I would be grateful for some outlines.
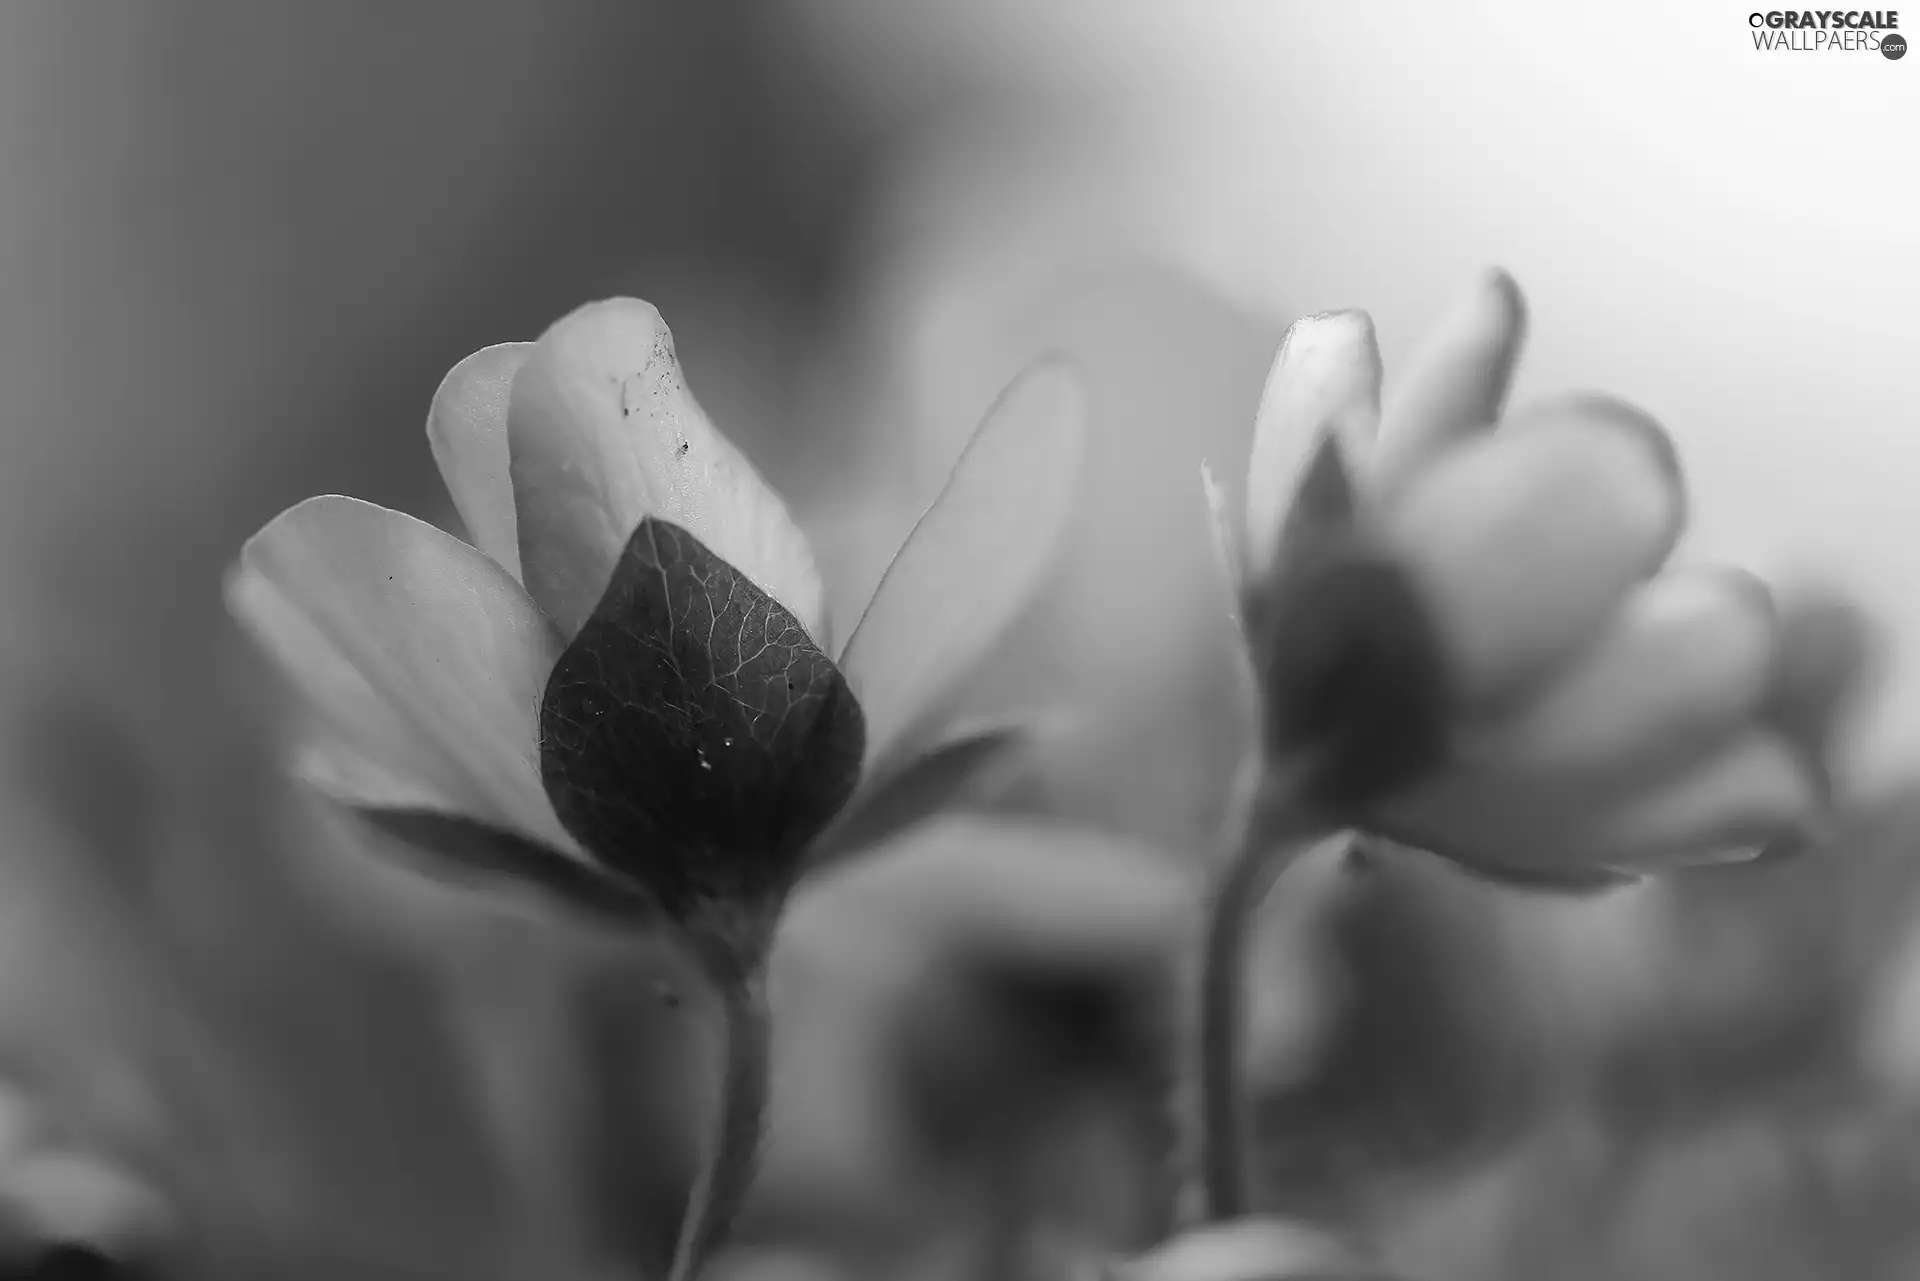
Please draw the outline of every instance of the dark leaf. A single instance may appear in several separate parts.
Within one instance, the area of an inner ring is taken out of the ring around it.
[[[754,912],[779,899],[796,875],[802,850],[843,806],[857,782],[864,747],[863,713],[840,673],[789,611],[682,528],[650,517],[632,535],[599,606],[557,663],[540,708],[542,779],[564,825],[597,858],[646,887],[677,920],[702,922]]]
[[[378,831],[395,839],[421,870],[436,879],[534,893],[572,913],[622,928],[658,925],[662,917],[660,905],[642,889],[519,834],[498,829],[475,819],[431,810],[354,806],[352,811]]]
[[[1352,480],[1348,473],[1338,433],[1328,429],[1302,479],[1281,531],[1282,543],[1314,538],[1321,532],[1347,526],[1353,522],[1357,508]]]
[[[961,730],[923,754],[911,758],[871,780],[815,843],[808,860],[810,871],[832,866],[860,850],[873,848],[934,813],[985,801],[1026,763],[1034,741],[1036,727],[1026,723],[994,723]]]
[[[1449,704],[1445,655],[1417,589],[1397,562],[1350,523],[1308,529],[1296,525],[1269,580],[1254,586],[1247,613],[1254,662],[1264,690],[1266,746],[1277,759],[1304,764],[1303,797],[1339,817],[1414,781],[1444,759]]]

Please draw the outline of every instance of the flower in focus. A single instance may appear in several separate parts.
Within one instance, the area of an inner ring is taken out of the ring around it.
[[[618,299],[580,308],[535,342],[490,347],[461,362],[443,381],[428,418],[430,444],[473,545],[400,513],[341,496],[310,499],[279,515],[248,542],[228,583],[229,604],[302,696],[297,770],[316,792],[370,827],[368,847],[418,861],[444,879],[492,879],[568,912],[684,951],[725,1011],[727,1050],[714,1150],[671,1257],[649,1261],[680,1276],[700,1260],[741,1196],[766,1091],[764,962],[785,895],[806,867],[875,842],[940,807],[1028,743],[1027,722],[962,725],[952,717],[957,691],[1043,584],[1073,504],[1083,446],[1084,406],[1077,379],[1058,364],[1033,368],[994,404],[937,498],[900,549],[847,643],[834,654],[825,594],[807,540],[748,460],[712,426],[686,387],[667,328],[651,305]]]
[[[692,929],[732,929],[720,916],[743,909],[758,921],[796,875],[802,854],[838,816],[836,832],[925,782],[930,761],[973,763],[983,735],[948,725],[949,697],[1039,586],[1072,502],[1083,433],[1080,391],[1063,368],[1041,366],[1014,385],[986,418],[942,494],[909,536],[836,661],[821,582],[805,537],[749,462],[709,422],[686,388],[667,327],[649,304],[623,299],[587,306],[555,324],[539,342],[490,347],[459,363],[440,387],[428,420],[432,449],[474,545],[414,519],[349,497],[311,498],[275,518],[248,543],[229,585],[230,604],[307,698],[312,719],[300,766],[322,792],[425,836],[428,815],[486,831],[464,855],[507,865],[578,901],[634,890]]]
[[[1274,761],[1298,765],[1305,800],[1342,824],[1423,849],[1502,880],[1570,888],[1605,886],[1651,870],[1736,859],[1809,834],[1828,800],[1823,740],[1862,663],[1861,621],[1833,601],[1777,605],[1765,584],[1732,567],[1666,568],[1687,513],[1674,445],[1647,415],[1609,396],[1566,396],[1502,417],[1524,327],[1523,301],[1509,277],[1494,272],[1436,329],[1381,401],[1381,366],[1370,319],[1359,311],[1312,316],[1293,325],[1275,361],[1258,414],[1242,534],[1229,533],[1219,488],[1206,478],[1263,698],[1265,748]]]

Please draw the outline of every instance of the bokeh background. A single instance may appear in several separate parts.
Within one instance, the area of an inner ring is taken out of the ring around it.
[[[218,582],[239,541],[288,502],[341,491],[452,523],[421,430],[439,376],[477,346],[531,336],[584,299],[629,292],[661,306],[702,403],[784,492],[817,545],[844,626],[997,389],[1034,355],[1065,348],[1089,371],[1100,438],[1088,506],[1057,587],[970,696],[977,709],[1044,696],[1080,713],[1042,774],[801,897],[774,974],[783,1061],[766,1167],[731,1267],[743,1276],[1022,1276],[1062,1237],[1129,1248],[1160,1227],[1179,948],[1238,740],[1195,472],[1204,457],[1233,479],[1267,363],[1291,316],[1342,305],[1373,312],[1388,368],[1479,266],[1505,264],[1529,291],[1535,327],[1518,394],[1602,385],[1645,404],[1679,440],[1696,503],[1689,552],[1844,582],[1884,623],[1885,671],[1844,744],[1849,815],[1829,848],[1799,865],[1717,871],[1595,901],[1541,900],[1384,855],[1304,870],[1272,905],[1260,959],[1261,1145],[1272,1207],[1365,1234],[1406,1275],[1426,1278],[1907,1277],[1920,1262],[1906,1212],[1920,1196],[1920,930],[1912,869],[1920,836],[1920,594],[1914,591],[1920,181],[1906,154],[1920,106],[1920,61],[1754,51],[1738,6],[1287,5],[1247,2],[768,0],[347,5],[202,0],[163,7],[28,3],[0,7],[0,975],[0,1245],[24,1259],[67,1236],[219,1275],[590,1275],[674,1182],[672,1027],[654,1027],[601,944],[361,869],[349,875],[265,767],[273,698],[222,616]]]

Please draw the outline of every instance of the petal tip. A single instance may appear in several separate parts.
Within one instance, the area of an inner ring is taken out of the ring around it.
[[[557,343],[574,349],[586,344],[585,349],[622,352],[619,364],[628,358],[625,353],[647,351],[678,366],[672,331],[659,309],[643,299],[621,296],[584,303],[550,324],[534,347],[551,348]]]
[[[1088,414],[1089,394],[1084,366],[1077,358],[1063,351],[1051,351],[1033,360],[1011,381],[996,402],[1003,403],[1017,394],[1037,397],[1046,396],[1056,400],[1054,407],[1067,421],[1068,431],[1083,431]]]
[[[1509,327],[1518,330],[1524,328],[1528,318],[1528,308],[1524,293],[1514,275],[1503,266],[1494,265],[1484,269],[1481,274],[1481,288],[1506,319]]]
[[[1778,620],[1779,612],[1772,586],[1761,575],[1746,567],[1730,565],[1716,565],[1704,571],[1741,604],[1771,623]]]
[[[1576,393],[1568,399],[1574,412],[1588,415],[1627,431],[1637,433],[1663,469],[1677,481],[1683,477],[1683,470],[1678,451],[1669,433],[1651,413],[1625,399],[1608,393],[1588,391]]]
[[[365,500],[337,494],[324,494],[307,497],[289,506],[266,522],[242,543],[239,557],[244,561],[251,558],[274,537],[287,528],[319,513],[332,509],[346,510],[354,508],[386,510]]]
[[[1276,365],[1328,350],[1359,351],[1377,368],[1380,363],[1375,326],[1370,314],[1366,310],[1349,308],[1319,312],[1300,317],[1289,326],[1282,339],[1276,359]]]
[[[483,379],[510,377],[535,344],[525,341],[512,341],[493,344],[477,349],[451,366],[436,388],[433,401],[436,406]]]
[[[1605,392],[1581,391],[1561,396],[1516,416],[1516,424],[1523,430],[1532,425],[1590,423],[1635,439],[1651,464],[1666,508],[1665,536],[1659,559],[1663,559],[1690,519],[1690,504],[1685,469],[1677,447],[1667,429],[1649,412],[1620,397]]]
[[[975,451],[996,424],[1025,424],[1029,430],[1041,423],[1049,435],[1059,443],[1055,466],[1065,466],[1070,486],[1076,489],[1084,460],[1091,417],[1091,397],[1083,364],[1071,355],[1055,351],[1043,355],[1023,367],[993,401],[962,453],[962,458]]]
[[[1502,266],[1492,266],[1482,270],[1471,293],[1462,305],[1464,331],[1478,335],[1477,345],[1490,352],[1497,353],[1501,362],[1512,362],[1525,339],[1529,323],[1529,309],[1523,292],[1514,276]]]
[[[625,295],[600,299],[582,304],[555,322],[554,327],[586,323],[626,323],[664,330],[668,328],[660,310],[653,304],[642,299]]]

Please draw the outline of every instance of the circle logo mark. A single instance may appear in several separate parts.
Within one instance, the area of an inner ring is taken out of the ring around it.
[[[1899,60],[1907,51],[1907,41],[1903,35],[1894,34],[1883,37],[1880,44],[1881,51],[1888,60]]]

